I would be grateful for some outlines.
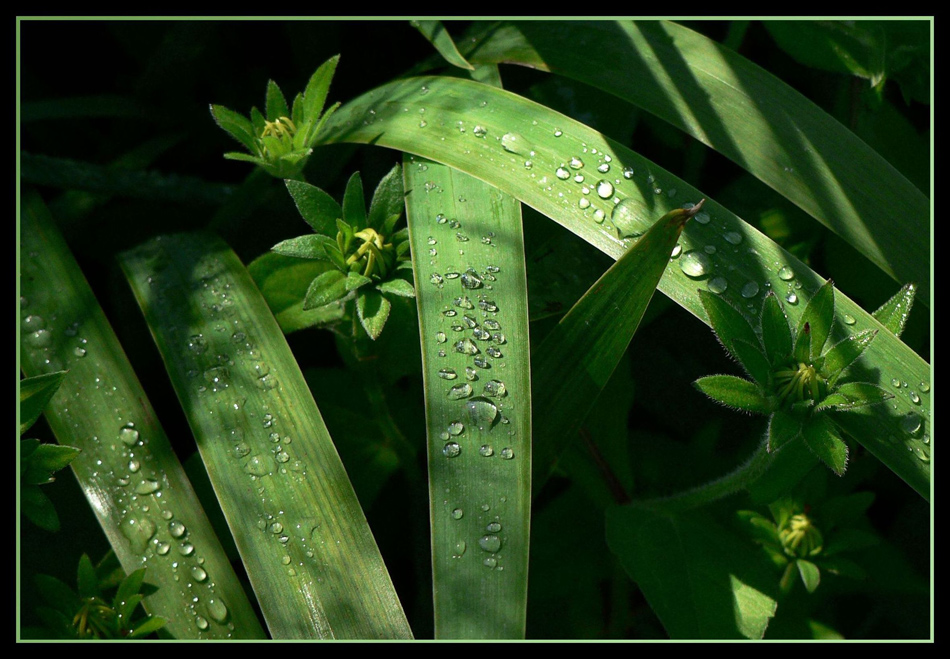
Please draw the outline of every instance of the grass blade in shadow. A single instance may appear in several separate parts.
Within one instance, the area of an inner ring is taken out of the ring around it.
[[[152,332],[195,435],[200,452],[270,630],[275,638],[391,639],[412,637],[408,624],[359,503],[310,392],[277,323],[238,257],[218,238],[203,234],[163,236],[122,255],[121,262]]]
[[[83,450],[70,465],[126,573],[145,567],[147,580],[162,586],[143,602],[149,612],[169,620],[166,630],[177,638],[264,638],[264,633],[259,622],[135,374],[84,277],[40,199],[31,195],[23,199],[21,218],[21,310],[23,334],[20,348],[21,368],[29,376],[68,369],[69,373],[45,412],[58,442]]]

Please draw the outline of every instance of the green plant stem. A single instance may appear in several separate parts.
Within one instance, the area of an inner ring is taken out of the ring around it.
[[[731,473],[703,485],[667,497],[633,502],[638,505],[659,508],[671,513],[684,512],[708,504],[746,488],[756,481],[766,470],[772,461],[774,454],[767,452],[767,436],[746,462]]]

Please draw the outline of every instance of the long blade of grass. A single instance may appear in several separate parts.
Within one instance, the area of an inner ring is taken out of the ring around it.
[[[201,455],[272,635],[276,638],[411,638],[411,631],[365,517],[315,403],[281,331],[246,270],[228,246],[212,235],[177,235],[160,237],[122,255],[120,260],[155,339],[196,438]]]
[[[536,414],[534,452],[535,473],[534,490],[538,491],[553,469],[566,443],[575,437],[586,415],[607,383],[630,343],[663,273],[671,259],[671,255],[691,211],[680,210],[663,217],[597,281],[548,335],[534,353],[533,382]]]
[[[525,631],[530,511],[531,421],[527,296],[520,204],[508,195],[456,170],[426,160],[410,158],[404,166],[407,210],[420,325],[426,404],[436,638],[523,638]]]
[[[513,63],[564,75],[611,93],[660,117],[731,159],[835,232],[901,284],[910,281],[921,283],[922,299],[929,300],[929,231],[930,203],[926,195],[868,145],[807,98],[776,77],[721,44],[676,23],[664,21],[551,21],[524,21],[500,26],[481,40],[465,40],[467,56],[474,62]]]
[[[24,329],[20,347],[21,368],[29,376],[65,370],[70,371],[45,412],[58,443],[79,448],[83,451],[70,465],[126,573],[147,567],[147,580],[161,587],[143,602],[149,613],[168,619],[167,631],[177,638],[264,638],[264,632],[136,376],[83,275],[39,197],[31,195],[21,201],[21,314]]]
[[[717,290],[752,318],[765,292],[772,289],[783,297],[790,320],[797,323],[805,304],[825,279],[720,204],[633,151],[569,117],[505,91],[457,78],[421,77],[397,81],[371,91],[341,107],[327,126],[326,140],[376,144],[409,152],[443,163],[489,183],[543,213],[615,259],[626,250],[630,239],[619,239],[614,221],[625,227],[626,236],[648,227],[647,221],[680,205],[681,200],[708,199],[702,215],[685,228],[681,240],[682,253],[662,277],[659,289],[708,325],[698,294],[699,288]],[[930,492],[930,370],[926,362],[890,332],[881,332],[854,367],[860,375],[880,384],[897,396],[887,405],[870,406],[841,418],[843,428],[923,496]],[[832,338],[868,329],[883,329],[879,322],[840,292],[836,292],[837,321]],[[915,401],[900,381],[917,384]]]

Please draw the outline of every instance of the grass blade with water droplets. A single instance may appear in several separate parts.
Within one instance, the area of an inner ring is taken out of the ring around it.
[[[221,240],[206,234],[162,236],[121,256],[121,262],[155,339],[195,435],[200,452],[273,637],[354,639],[412,638],[409,627],[373,537],[317,407],[274,317],[238,258]]]
[[[637,224],[680,206],[679,200],[708,198],[702,213],[684,229],[675,266],[666,270],[658,289],[701,320],[707,323],[697,290],[707,288],[741,306],[751,322],[758,322],[753,313],[760,308],[759,297],[770,289],[784,296],[789,323],[798,323],[804,305],[826,279],[714,200],[628,148],[562,114],[511,93],[467,80],[431,76],[399,80],[370,91],[340,108],[326,127],[327,141],[371,143],[427,157],[481,179],[538,210],[615,259],[625,251],[630,239],[621,239],[611,217],[623,212],[624,236],[649,227]],[[930,472],[930,401],[921,397],[918,405],[902,390],[889,405],[863,409],[840,420],[841,426],[925,498],[930,498]],[[929,393],[930,369],[926,362],[893,334],[881,332],[859,361],[863,368],[886,381],[925,383],[919,389]],[[847,333],[883,327],[873,317],[838,290],[832,339],[838,341]],[[418,120],[422,109],[426,109],[424,122]]]
[[[515,199],[460,172],[420,159],[410,160],[404,165],[407,211],[420,322],[427,417],[436,637],[443,639],[474,638],[523,638],[525,631],[530,507],[531,423],[527,297],[520,206]]]
[[[141,386],[87,282],[38,196],[26,196],[21,205],[21,253],[22,337],[20,349],[21,367],[28,376],[66,369],[70,370],[45,413],[59,443],[83,449],[70,465],[126,573],[146,566],[148,580],[162,586],[143,602],[149,612],[169,620],[166,630],[177,638],[264,638],[264,633],[259,622]]]
[[[922,281],[922,299],[929,299],[929,200],[917,187],[856,135],[789,85],[733,51],[688,28],[669,21],[523,21],[501,26],[479,42],[464,41],[470,61],[517,63],[576,79],[641,107],[667,121],[734,161],[839,235],[897,281]]]

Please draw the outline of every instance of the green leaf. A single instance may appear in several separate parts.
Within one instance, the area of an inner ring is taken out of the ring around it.
[[[284,332],[288,333],[309,327],[323,325],[340,320],[344,312],[343,304],[338,302],[308,310],[303,309],[304,299],[311,283],[318,275],[333,267],[328,261],[314,261],[297,259],[273,253],[266,253],[248,265],[248,270]]]
[[[210,109],[213,117],[218,126],[247,148],[251,154],[258,155],[258,145],[253,126],[248,118],[223,106],[211,104]]]
[[[867,348],[879,331],[875,329],[862,331],[854,335],[847,337],[830,348],[822,357],[819,372],[833,385],[844,370],[850,366]]]
[[[347,291],[352,291],[368,284],[372,283],[372,279],[356,272],[351,271],[347,274],[345,283]]]
[[[608,545],[637,584],[672,639],[710,639],[761,638],[777,607],[771,566],[756,546],[735,536],[712,521],[707,514],[670,515],[632,506],[608,508],[606,521]]]
[[[675,209],[657,220],[651,227],[584,295],[544,340],[535,352],[532,365],[533,397],[536,402],[535,433],[545,439],[535,445],[534,488],[539,489],[550,474],[565,446],[574,439],[581,424],[630,344],[659,281],[669,262],[669,256],[686,223],[693,214],[693,210]]]
[[[20,488],[20,510],[35,525],[47,531],[54,532],[58,531],[60,527],[60,522],[52,502],[38,485],[22,484]]]
[[[27,461],[21,463],[22,474],[21,478],[22,482],[37,485],[53,482],[52,474],[66,467],[79,456],[81,450],[73,447],[49,444],[41,444],[33,450]]]
[[[715,375],[700,378],[693,383],[697,389],[716,401],[733,408],[759,414],[770,414],[770,404],[756,384],[744,379],[729,375]]]
[[[322,260],[330,260],[324,246],[328,244],[332,246],[336,244],[334,240],[322,234],[309,234],[285,240],[271,248],[273,252],[285,256],[299,258]]]
[[[266,96],[266,118],[272,122],[281,117],[286,117],[290,115],[290,111],[286,100],[282,92],[276,82],[269,80],[267,85]]]
[[[113,606],[118,609],[121,604],[140,592],[144,579],[146,568],[140,568],[130,573],[123,579],[118,588],[115,596]]]
[[[800,436],[802,431],[802,423],[800,418],[782,410],[777,410],[772,415],[769,422],[769,429],[768,450],[771,452],[777,451],[786,444],[794,440]]]
[[[731,355],[739,362],[743,363],[734,343],[737,339],[744,341],[750,346],[759,346],[759,341],[749,321],[730,303],[718,295],[699,289],[698,293],[710,325],[716,333],[717,338]]]
[[[20,380],[19,385],[19,398],[20,436],[32,426],[42,413],[55,393],[59,388],[66,375],[67,371],[59,371]],[[26,320],[23,324],[28,324]]]
[[[789,323],[781,304],[774,292],[770,291],[764,299],[761,316],[761,326],[762,340],[768,360],[772,365],[776,365],[791,356],[792,350],[792,337]]]
[[[872,21],[857,21],[849,23],[842,21],[779,21],[763,21],[765,27],[781,48],[798,61],[807,66],[838,73],[847,73],[871,80],[873,85],[885,75],[883,70],[885,45],[883,31]]]
[[[733,347],[738,358],[742,366],[755,382],[762,386],[766,386],[769,382],[771,370],[771,366],[767,358],[763,353],[760,343],[751,344],[745,340],[737,338],[733,340]]]
[[[795,351],[795,355],[809,354],[808,358],[802,361],[810,362],[821,354],[825,344],[830,334],[835,315],[835,291],[832,283],[829,279],[819,288],[809,301],[799,321]],[[807,338],[809,342],[809,350],[802,352],[798,344]],[[806,324],[809,329],[805,330]]]
[[[223,157],[226,159],[247,162],[262,166],[267,166],[271,163],[261,157],[241,152],[226,152]]]
[[[167,625],[167,620],[157,616],[149,616],[134,625],[129,638],[142,638],[161,629]]]
[[[374,193],[371,202],[367,220],[367,226],[374,228],[388,237],[395,222],[392,218],[401,216],[404,208],[404,191],[401,167],[398,163],[381,179]],[[388,229],[386,228],[387,220],[391,223]]]
[[[77,579],[78,593],[81,598],[101,597],[98,577],[95,569],[89,556],[84,553],[80,558],[77,570]]]
[[[749,487],[749,493],[755,503],[760,504],[768,504],[783,496],[787,496],[818,463],[818,459],[806,447],[803,442],[791,442],[784,445],[782,449],[773,458],[768,470]]]
[[[376,287],[382,292],[408,298],[415,298],[415,290],[413,285],[406,280],[397,278],[385,281]]]
[[[410,23],[429,41],[449,64],[467,70],[475,69],[459,52],[451,36],[445,29],[441,21],[435,20],[414,20]]]
[[[835,391],[819,404],[817,410],[828,409],[840,411],[848,411],[856,408],[879,403],[895,397],[890,393],[875,384],[859,382],[847,382],[840,385]]]
[[[912,283],[908,283],[877,310],[873,313],[873,317],[896,336],[900,336],[908,319],[915,297],[917,286]]]
[[[78,611],[82,604],[78,595],[66,584],[53,576],[42,574],[36,574],[33,580],[36,588],[43,600],[53,609],[71,618]]]
[[[327,270],[313,280],[309,287],[304,300],[303,309],[308,310],[326,305],[343,297],[348,293],[346,285],[347,276],[338,270]]]
[[[847,469],[848,453],[848,447],[842,439],[835,426],[825,415],[814,415],[808,422],[802,424],[801,432],[806,445],[815,455],[838,475],[843,475]]]
[[[318,119],[323,111],[331,82],[341,56],[337,55],[330,58],[317,69],[309,80],[304,93],[304,107],[303,111],[305,122],[309,129],[305,133],[305,146],[312,146],[321,124]],[[324,119],[331,113],[329,112],[324,115]],[[298,126],[298,130],[303,131],[302,127]]]
[[[187,417],[203,460],[273,638],[411,638],[411,631],[358,501],[306,383],[280,329],[240,260],[220,239],[206,234],[164,235],[120,256],[120,261],[148,323]],[[231,332],[215,332],[221,321],[245,335],[236,347]],[[194,351],[181,337],[202,336],[207,349]],[[152,297],[150,281],[167,292],[161,300]],[[293,443],[272,441],[274,426]],[[217,303],[225,289],[230,303],[224,312]],[[231,354],[235,363],[222,366],[218,354]],[[287,543],[277,541],[281,531],[287,535]],[[194,285],[200,279],[208,283],[208,288]],[[203,374],[201,378],[189,377],[191,371]]]
[[[359,172],[354,172],[348,181],[345,189],[343,203],[343,218],[347,224],[357,232],[366,226],[366,213],[365,200],[361,178]]]
[[[343,217],[343,211],[340,205],[328,194],[319,188],[301,181],[287,180],[285,184],[303,218],[317,234],[322,234],[334,238],[337,231],[336,220]]]
[[[389,317],[392,303],[377,291],[371,289],[360,292],[357,296],[357,309],[360,322],[369,337],[374,340],[378,338],[382,332]]]
[[[808,593],[812,593],[816,590],[820,582],[820,569],[813,563],[803,559],[797,559],[795,562],[800,575]]]

